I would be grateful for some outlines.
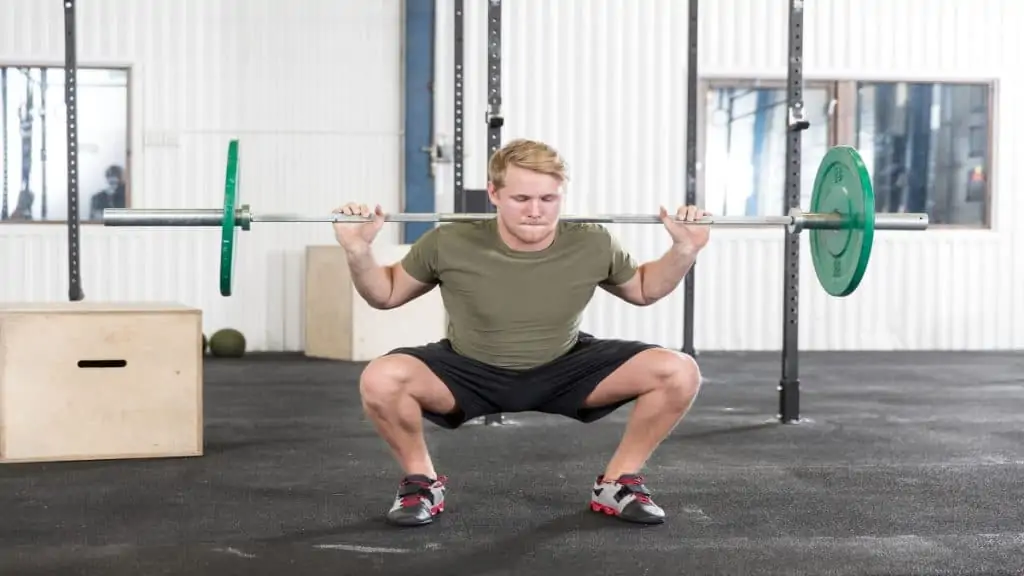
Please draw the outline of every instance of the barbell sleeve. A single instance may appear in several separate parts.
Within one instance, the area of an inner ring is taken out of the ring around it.
[[[224,211],[220,209],[111,209],[104,209],[103,218],[104,226],[117,227],[219,227],[223,225]]]
[[[928,229],[930,221],[927,213],[874,213],[874,230],[911,231],[922,231]],[[791,218],[794,226],[798,229],[809,229],[828,230],[842,229],[845,223],[844,219],[834,214],[803,213],[795,212]]]

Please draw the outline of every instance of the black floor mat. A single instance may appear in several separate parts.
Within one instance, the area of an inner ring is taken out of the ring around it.
[[[425,576],[587,574],[599,575],[762,574],[1021,574],[1024,560],[1024,355],[1002,354],[802,354],[802,424],[776,424],[779,354],[705,354],[699,358],[706,381],[694,409],[644,471],[655,498],[670,514],[666,525],[639,528],[588,511],[589,487],[614,449],[630,407],[590,426],[533,413],[510,415],[507,427],[468,426],[453,432],[427,425],[437,471],[450,477],[447,512],[431,527],[398,530],[382,522],[400,474],[361,411],[356,384],[361,365],[310,360],[288,355],[255,356],[239,361],[206,360],[206,455],[196,459],[0,465],[0,575],[272,575],[421,574]]]

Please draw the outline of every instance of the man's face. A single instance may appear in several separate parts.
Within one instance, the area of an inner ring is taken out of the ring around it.
[[[498,210],[498,217],[506,230],[520,243],[526,246],[546,242],[556,228],[561,210],[563,196],[560,182],[556,177],[535,172],[511,165],[506,172],[505,185],[501,190],[495,190],[492,184],[487,185],[490,199]]]

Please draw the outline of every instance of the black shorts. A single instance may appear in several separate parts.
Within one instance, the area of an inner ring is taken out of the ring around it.
[[[451,414],[441,414],[424,411],[424,418],[442,427],[453,429],[474,418],[498,413],[537,412],[566,416],[587,423],[603,418],[636,398],[627,398],[613,404],[594,408],[584,408],[584,402],[599,383],[636,354],[659,346],[635,341],[597,338],[585,333],[580,335],[577,344],[562,356],[546,364],[526,370],[514,370],[491,366],[457,354],[447,339],[417,347],[405,347],[392,350],[388,354],[404,354],[420,359],[448,387],[455,399],[457,407]]]

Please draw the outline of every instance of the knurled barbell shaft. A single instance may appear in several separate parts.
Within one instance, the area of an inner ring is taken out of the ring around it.
[[[105,209],[104,214],[104,226],[118,227],[217,227],[222,225],[223,211],[218,209]],[[846,220],[835,214],[798,213],[790,216],[706,216],[692,223],[716,226],[751,227],[782,227],[795,226],[799,229],[841,229]],[[274,223],[355,222],[368,221],[366,217],[335,214],[316,216],[293,214],[258,214],[240,210],[237,217],[239,221]],[[464,222],[491,219],[496,216],[491,213],[397,213],[385,215],[385,222]],[[874,228],[880,230],[903,230],[914,231],[927,229],[930,220],[925,213],[877,213]],[[662,222],[657,215],[635,214],[608,214],[604,215],[562,215],[560,220],[573,222],[622,224],[658,224]]]
[[[493,219],[496,215],[492,213],[400,213],[385,215],[385,222],[469,222]],[[585,223],[657,224],[662,223],[658,215],[636,214],[614,214],[576,215],[569,214],[560,216],[561,221]],[[337,214],[311,218],[302,215],[282,214],[252,214],[251,222],[364,222],[371,218],[359,216],[348,216]],[[701,224],[729,225],[738,226],[744,225],[763,226],[787,226],[793,221],[789,216],[761,217],[754,220],[742,217],[717,217],[705,218],[693,222]]]

